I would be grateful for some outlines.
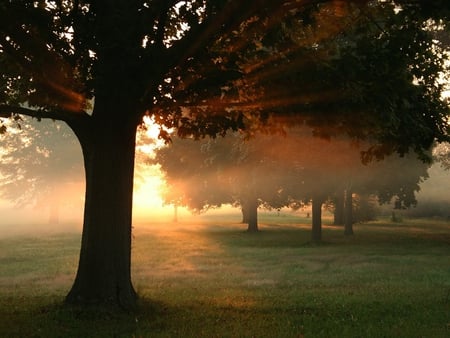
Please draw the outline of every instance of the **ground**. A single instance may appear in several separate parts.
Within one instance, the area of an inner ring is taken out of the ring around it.
[[[0,337],[20,336],[151,337],[209,337],[213,336],[302,337],[378,337],[383,336],[412,337],[446,337],[450,331],[450,271],[447,264],[450,251],[450,222],[432,220],[405,220],[401,223],[390,223],[388,219],[355,226],[355,237],[343,237],[343,228],[324,225],[323,244],[310,244],[310,229],[307,218],[270,214],[261,217],[261,233],[247,234],[244,225],[237,223],[235,219],[216,216],[203,219],[202,223],[157,224],[151,223],[135,225],[134,233],[132,274],[135,286],[140,296],[139,309],[136,313],[105,313],[98,310],[62,307],[61,303],[70,287],[76,271],[80,237],[79,232],[5,236],[0,242]]]

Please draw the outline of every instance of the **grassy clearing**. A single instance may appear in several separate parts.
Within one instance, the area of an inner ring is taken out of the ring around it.
[[[56,234],[38,237],[12,237],[0,240],[0,337],[446,337],[450,336],[450,223],[434,221],[407,221],[403,223],[376,222],[355,227],[355,237],[344,238],[342,228],[326,226],[323,233],[324,243],[320,245],[311,244],[309,226],[291,225],[299,219],[281,218],[270,215],[262,220],[261,233],[247,234],[243,226],[212,219],[201,225],[191,224],[166,226],[154,224],[136,227],[133,249],[133,280],[141,297],[139,310],[132,315],[64,307],[60,305],[74,278],[79,247],[79,235]]]

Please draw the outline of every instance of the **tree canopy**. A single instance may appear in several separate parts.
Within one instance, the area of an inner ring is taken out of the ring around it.
[[[441,99],[442,84],[437,80],[444,66],[446,44],[439,42],[431,32],[445,30],[449,9],[444,1],[430,4],[425,1],[269,1],[261,0],[244,5],[236,1],[217,1],[153,1],[136,1],[111,4],[107,1],[76,1],[64,3],[49,1],[8,1],[2,5],[10,14],[2,24],[5,35],[2,44],[4,72],[3,115],[27,112],[24,108],[14,107],[17,103],[26,102],[40,110],[28,111],[31,115],[61,119],[75,126],[78,119],[97,114],[91,110],[94,97],[98,96],[103,83],[121,82],[116,89],[117,95],[128,91],[134,93],[136,115],[153,114],[157,122],[176,129],[179,134],[201,136],[222,134],[229,128],[243,128],[256,120],[266,121],[270,117],[282,120],[289,118],[312,125],[319,134],[327,136],[345,131],[354,137],[372,139],[373,143],[367,154],[367,160],[395,151],[405,153],[411,148],[420,154],[429,147],[433,140],[444,141],[447,137],[447,122],[448,108]],[[27,18],[23,22],[15,17]]]

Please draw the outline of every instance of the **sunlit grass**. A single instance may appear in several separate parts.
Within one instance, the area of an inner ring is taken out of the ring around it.
[[[450,331],[450,267],[448,259],[450,252],[450,223],[434,221],[409,221],[402,223],[377,222],[355,226],[355,237],[345,237],[341,227],[324,226],[324,244],[311,244],[309,226],[297,224],[298,218],[272,215],[261,218],[261,233],[247,234],[244,225],[213,217],[201,224],[182,223],[165,226],[158,224],[137,225],[134,232],[132,277],[140,296],[139,311],[131,314],[107,313],[76,308],[65,308],[60,305],[73,280],[79,248],[79,235],[56,234],[38,237],[12,237],[0,240],[0,337],[36,336],[41,337],[328,337],[447,337]]]

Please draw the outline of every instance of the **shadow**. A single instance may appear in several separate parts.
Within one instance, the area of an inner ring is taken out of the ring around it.
[[[168,312],[167,306],[162,303],[145,299],[139,299],[136,309],[130,312],[125,312],[117,307],[91,306],[79,306],[67,305],[60,301],[31,308],[29,307],[23,312],[19,311],[15,313],[15,318],[14,318],[16,330],[13,335],[19,337],[131,337],[140,336],[138,332],[153,332],[164,331],[165,323]],[[13,333],[9,330],[8,335]]]

